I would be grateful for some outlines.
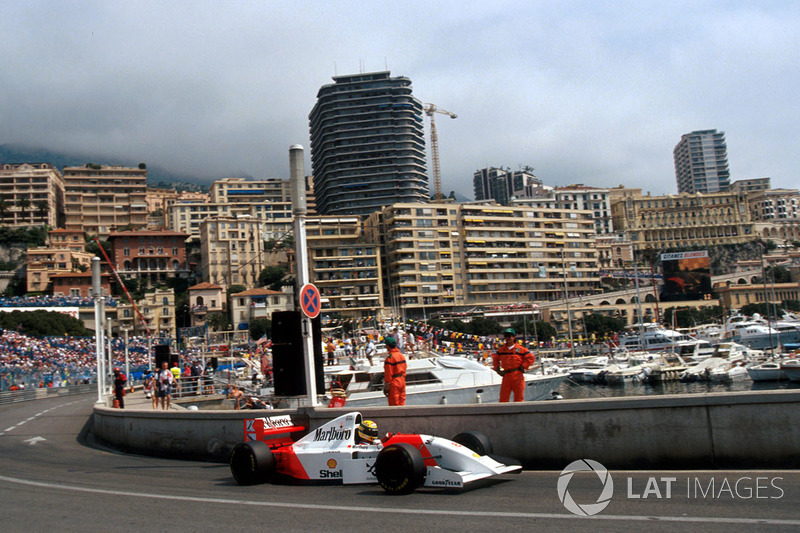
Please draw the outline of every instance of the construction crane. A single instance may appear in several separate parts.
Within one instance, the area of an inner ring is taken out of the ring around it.
[[[457,114],[438,108],[435,104],[427,103],[423,107],[424,113],[430,117],[430,134],[431,154],[434,182],[434,199],[438,201],[443,198],[441,190],[441,178],[439,154],[438,141],[438,137],[435,122],[434,113],[438,113],[450,116],[453,119],[457,118]]]

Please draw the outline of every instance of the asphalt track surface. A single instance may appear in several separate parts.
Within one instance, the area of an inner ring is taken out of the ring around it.
[[[475,490],[455,494],[425,489],[408,496],[388,496],[377,486],[307,486],[263,485],[240,488],[231,477],[227,465],[125,455],[94,446],[90,439],[91,411],[96,395],[41,400],[0,406],[0,521],[4,531],[199,531],[347,531],[370,532],[405,531],[591,531],[595,532],[644,531],[800,531],[800,471],[756,471],[611,472],[614,488],[607,506],[594,516],[582,517],[571,514],[560,500],[557,488],[560,472],[530,471]],[[602,492],[602,483],[596,473],[578,473],[565,485],[568,496],[580,505],[596,503]]]

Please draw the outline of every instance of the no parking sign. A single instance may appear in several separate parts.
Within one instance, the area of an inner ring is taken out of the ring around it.
[[[302,312],[309,318],[314,319],[320,314],[321,308],[321,299],[319,291],[315,285],[308,282],[307,284],[303,285],[300,291],[300,304]]]

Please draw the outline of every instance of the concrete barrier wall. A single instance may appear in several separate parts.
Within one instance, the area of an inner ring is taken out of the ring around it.
[[[361,408],[362,415],[377,422],[381,433],[394,432],[431,434],[450,438],[464,430],[480,430],[489,437],[497,454],[518,458],[526,468],[560,470],[576,459],[589,458],[615,469],[800,468],[800,391],[764,391],[754,392],[579,400],[451,406]],[[209,411],[164,412],[123,410],[95,407],[94,434],[100,440],[115,448],[130,452],[214,461],[226,461],[232,447],[243,440],[243,419],[289,413],[297,421],[315,427],[351,409],[304,408],[297,411]]]

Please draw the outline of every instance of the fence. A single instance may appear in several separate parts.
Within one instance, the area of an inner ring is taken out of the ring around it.
[[[56,397],[67,396],[97,392],[97,385],[96,384],[84,384],[71,386],[48,388],[32,388],[23,390],[0,392],[0,404],[7,404]]]

